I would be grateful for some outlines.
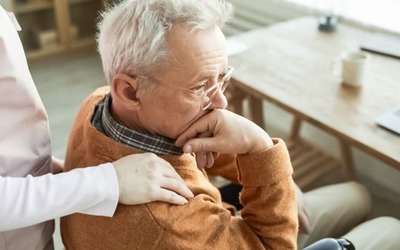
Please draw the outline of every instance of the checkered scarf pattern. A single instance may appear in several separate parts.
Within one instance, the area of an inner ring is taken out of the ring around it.
[[[150,152],[161,155],[165,155],[170,154],[175,155],[179,155],[183,153],[182,148],[174,146],[175,140],[163,136],[146,133],[137,131],[127,128],[116,122],[111,115],[109,109],[112,98],[110,92],[97,106],[94,115],[92,119],[92,123],[96,128],[98,130],[112,139],[123,144],[139,149],[146,152]]]

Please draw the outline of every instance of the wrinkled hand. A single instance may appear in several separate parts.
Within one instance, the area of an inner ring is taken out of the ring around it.
[[[298,210],[298,215],[300,230],[300,232],[306,233],[310,233],[311,230],[309,218],[308,209],[303,192],[301,190],[296,184],[296,195]]]
[[[130,205],[141,204],[154,201],[163,201],[175,204],[183,204],[187,203],[187,199],[192,198],[193,194],[187,187],[183,180],[168,162],[152,153],[140,154],[130,155],[113,162],[116,172],[120,191],[119,202],[123,204]]]
[[[268,134],[261,128],[249,120],[227,110],[220,109],[216,109],[201,118],[193,124],[177,138],[176,143],[177,147],[185,145],[183,149],[185,153],[200,152],[216,152],[230,154],[247,154],[258,153],[272,147],[273,143]],[[200,138],[197,136],[204,133],[209,133],[211,137]]]
[[[214,152],[198,152],[195,154],[197,166],[200,169],[207,168],[211,168],[214,164],[215,160],[218,158],[219,154],[220,153]]]
[[[219,154],[220,153],[215,152],[211,152],[210,151],[206,152],[197,152],[195,155],[197,166],[200,169],[207,168],[211,168],[214,164],[215,160],[218,158]],[[209,132],[205,132],[198,135],[197,138],[205,138],[210,137],[213,135]]]

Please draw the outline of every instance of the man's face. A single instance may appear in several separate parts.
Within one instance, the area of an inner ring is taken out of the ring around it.
[[[198,89],[206,89],[215,85],[218,81],[218,77],[223,73],[227,66],[226,43],[224,36],[219,28],[211,29],[206,31],[190,33],[186,28],[175,28],[168,33],[167,41],[171,54],[173,68],[164,73],[154,76],[156,86],[153,90],[141,95],[141,107],[137,115],[139,126],[148,132],[165,136],[175,138],[184,131],[194,122],[209,112],[214,109],[224,109],[227,105],[227,100],[219,88],[210,105],[205,111],[201,109],[203,100]]]

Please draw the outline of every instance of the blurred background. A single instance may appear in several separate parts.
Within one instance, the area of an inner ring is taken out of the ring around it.
[[[85,97],[96,88],[106,84],[103,74],[100,59],[96,52],[95,45],[96,20],[100,11],[112,3],[106,0],[0,0],[0,4],[7,10],[14,12],[22,28],[19,33],[25,50],[33,77],[49,116],[53,151],[55,156],[63,159],[71,125],[78,110]],[[382,0],[378,1],[366,0],[291,0],[284,1],[272,0],[230,0],[235,7],[235,19],[222,30],[228,38],[244,32],[303,16],[314,16],[317,20],[323,17],[333,17],[339,22],[344,22],[370,30],[400,35],[400,0]],[[382,215],[390,215],[400,218],[400,172],[357,149],[353,149],[355,165],[359,175],[359,181],[365,185],[373,195],[375,204],[373,216]],[[268,102],[263,102],[264,108],[268,113],[265,123],[271,136],[287,138],[293,116]],[[333,155],[339,155],[339,147],[336,140],[326,133],[308,124],[301,129],[304,138]],[[56,237],[56,249],[63,249],[57,228]]]

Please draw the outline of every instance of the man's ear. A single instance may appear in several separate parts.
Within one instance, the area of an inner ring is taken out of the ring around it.
[[[138,83],[136,78],[129,76],[125,74],[118,74],[114,76],[111,84],[111,88],[113,99],[113,105],[121,105],[125,107],[125,109],[132,110],[136,110],[140,105],[140,100],[137,95]]]

